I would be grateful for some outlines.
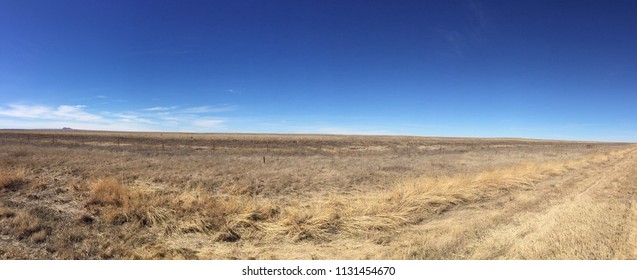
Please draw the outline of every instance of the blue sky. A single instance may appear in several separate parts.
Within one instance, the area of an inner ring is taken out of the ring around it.
[[[1,0],[0,5],[0,128],[53,128],[70,127],[80,129],[156,131],[384,134],[435,136],[510,137],[622,141],[637,141],[637,1],[624,1],[240,1],[53,1]]]

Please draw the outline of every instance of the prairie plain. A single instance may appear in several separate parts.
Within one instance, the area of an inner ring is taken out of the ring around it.
[[[637,195],[637,146],[632,144],[511,139],[432,138],[426,137],[382,136],[151,133],[75,131],[0,130],[0,259],[637,259],[637,208],[633,203]]]

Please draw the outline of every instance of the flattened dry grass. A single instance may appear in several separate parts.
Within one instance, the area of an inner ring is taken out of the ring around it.
[[[87,200],[86,205],[107,222],[113,225],[136,224],[142,227],[149,227],[160,226],[166,236],[196,232],[203,233],[217,233],[221,236],[229,232],[240,238],[236,231],[243,232],[248,228],[255,228],[254,222],[266,220],[270,220],[279,213],[278,207],[265,201],[256,204],[251,198],[239,196],[214,195],[200,188],[195,188],[179,191],[175,190],[169,191],[163,190],[143,189],[124,185],[115,179],[111,178],[104,178],[93,181],[91,193]],[[230,239],[220,237],[218,239]]]

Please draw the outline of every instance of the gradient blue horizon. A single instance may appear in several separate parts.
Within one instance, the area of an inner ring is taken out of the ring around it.
[[[370,134],[476,137],[504,137],[637,142],[637,52],[637,2],[629,1],[27,1],[0,1],[0,128],[60,128],[64,126],[82,129],[155,131]]]

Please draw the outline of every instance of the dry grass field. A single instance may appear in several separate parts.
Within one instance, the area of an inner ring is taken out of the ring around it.
[[[637,188],[637,146],[626,144],[526,140],[359,136],[150,133],[116,133],[80,131],[7,131],[0,131],[0,259],[637,259],[637,207],[633,206]]]

